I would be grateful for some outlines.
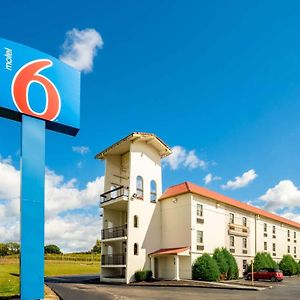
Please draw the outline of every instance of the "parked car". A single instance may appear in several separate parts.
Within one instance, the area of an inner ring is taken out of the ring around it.
[[[272,268],[264,268],[266,269],[261,269],[256,272],[250,272],[246,275],[246,279],[251,280],[252,280],[252,275],[254,280],[264,279],[265,280],[270,280],[273,282],[278,281],[282,281],[283,279],[283,274],[281,270]]]

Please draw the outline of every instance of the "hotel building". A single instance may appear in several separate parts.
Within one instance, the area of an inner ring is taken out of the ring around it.
[[[135,272],[141,270],[152,270],[154,278],[173,279],[191,279],[193,261],[205,252],[211,255],[216,247],[226,247],[235,257],[238,264],[240,277],[257,252],[269,252],[275,261],[280,261],[285,254],[289,254],[299,261],[300,239],[300,224],[239,201],[230,198],[189,182],[185,182],[171,187],[162,192],[162,179],[161,160],[171,154],[171,150],[163,141],[153,134],[135,132],[96,155],[96,159],[105,160],[105,175],[104,192],[101,196],[101,202],[103,225],[101,239],[102,243],[101,266],[101,282],[121,282],[128,283],[133,281]]]

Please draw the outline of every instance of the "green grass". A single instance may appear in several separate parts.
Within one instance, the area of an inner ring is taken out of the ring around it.
[[[45,263],[45,276],[67,275],[80,274],[98,273],[100,269],[99,265],[99,261],[92,262],[86,261],[73,261],[51,260],[47,260]],[[17,259],[0,259],[0,297],[17,295],[19,294],[19,263]]]

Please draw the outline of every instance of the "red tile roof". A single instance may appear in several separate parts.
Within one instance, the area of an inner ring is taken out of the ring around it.
[[[181,247],[177,248],[167,248],[161,249],[149,254],[150,255],[172,255],[181,253],[187,250],[189,250],[189,247]]]
[[[159,199],[160,201],[169,198],[188,193],[192,193],[198,195],[235,207],[236,207],[254,214],[256,214],[282,223],[287,224],[300,229],[300,224],[296,222],[282,217],[266,211],[250,205],[233,199],[218,193],[199,186],[195,184],[188,182],[183,183],[169,187],[163,194]]]

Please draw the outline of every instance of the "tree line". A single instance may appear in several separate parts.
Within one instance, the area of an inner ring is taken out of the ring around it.
[[[0,243],[0,257],[4,256],[15,255],[19,255],[20,251],[20,244],[15,242],[9,242],[7,243]],[[54,244],[49,244],[51,245],[45,245],[44,250],[45,254],[62,254],[60,247]],[[101,241],[97,239],[95,244],[91,249],[87,251],[81,253],[92,254],[90,253],[99,254],[101,253]]]

